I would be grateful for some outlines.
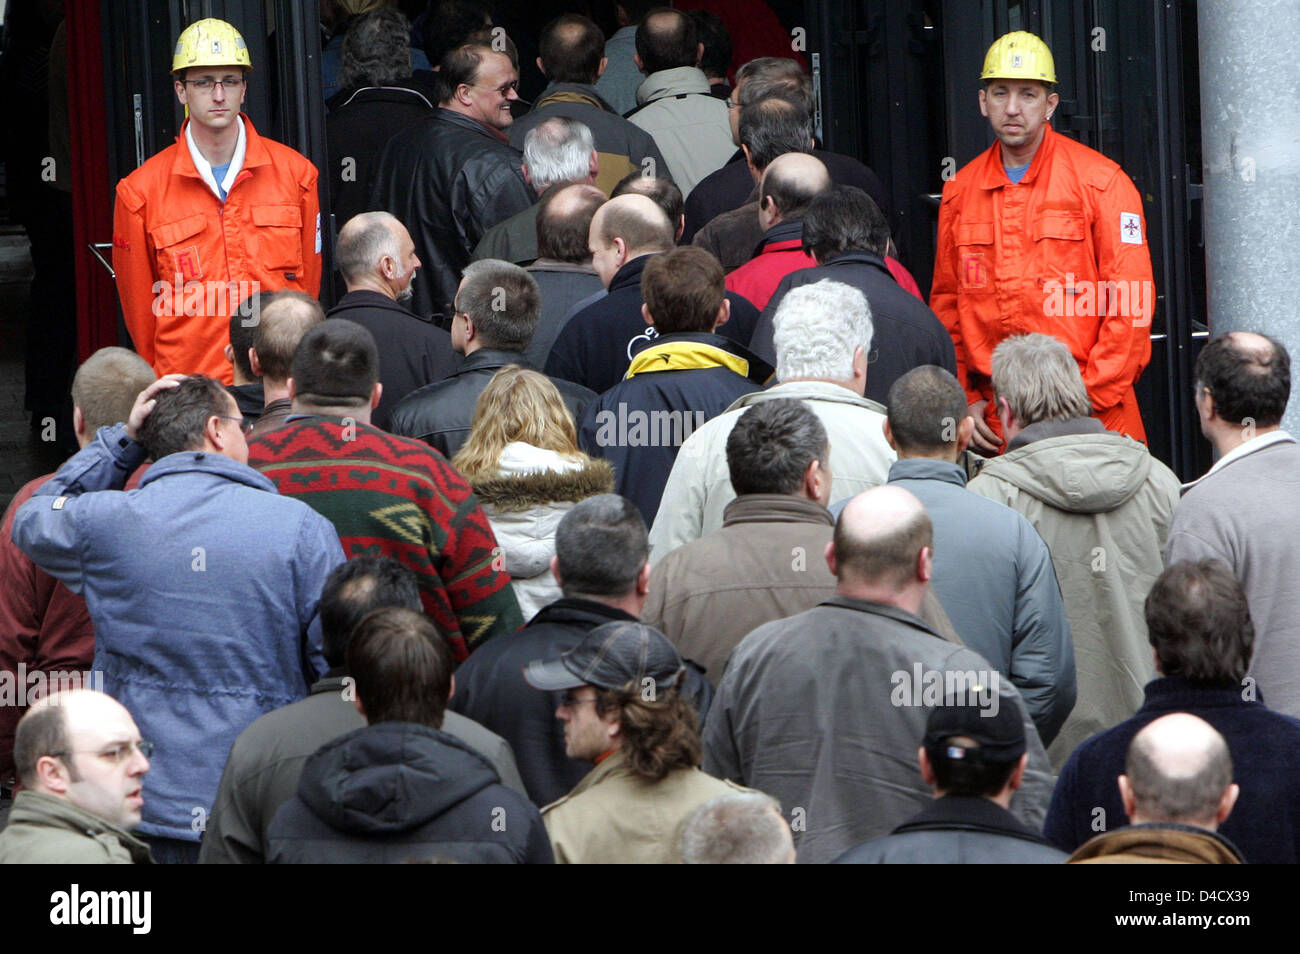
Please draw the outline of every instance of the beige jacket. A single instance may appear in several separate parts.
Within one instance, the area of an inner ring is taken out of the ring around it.
[[[646,782],[633,774],[619,751],[599,763],[569,794],[542,809],[542,818],[552,843],[556,863],[611,864],[680,864],[680,829],[696,808],[717,796],[751,790],[709,775],[697,768],[673,770],[660,782]]]

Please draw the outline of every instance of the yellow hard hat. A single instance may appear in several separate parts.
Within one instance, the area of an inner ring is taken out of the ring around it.
[[[989,49],[986,55],[981,76],[981,80],[1000,79],[1024,79],[1053,84],[1057,82],[1053,57],[1049,48],[1040,37],[1025,31],[1015,31],[1004,35],[996,40]]]
[[[237,30],[228,22],[213,18],[208,18],[196,22],[187,27],[179,37],[174,51],[172,73],[175,74],[191,67],[220,66],[237,66],[247,70],[252,70],[247,44]]]

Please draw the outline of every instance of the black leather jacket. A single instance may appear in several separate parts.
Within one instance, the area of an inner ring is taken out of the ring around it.
[[[450,459],[463,445],[468,438],[477,399],[495,373],[501,368],[512,364],[530,368],[521,352],[483,348],[466,357],[460,368],[443,380],[423,387],[411,393],[397,405],[392,414],[390,430],[394,434],[416,438],[429,444]],[[576,422],[581,420],[584,408],[597,394],[583,386],[557,378],[551,378]]]
[[[444,328],[450,322],[453,301],[463,268],[469,264],[473,249],[490,228],[532,205],[536,198],[522,176],[522,154],[494,136],[483,124],[440,106],[431,117],[390,138],[378,162],[370,208],[390,211],[407,226],[422,264],[414,282],[412,309],[417,315],[430,316]]]

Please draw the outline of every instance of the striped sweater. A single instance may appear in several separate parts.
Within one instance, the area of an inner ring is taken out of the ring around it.
[[[249,463],[274,482],[281,494],[302,500],[334,523],[347,556],[392,556],[418,576],[424,608],[447,638],[457,662],[490,637],[519,628],[522,621],[494,534],[466,480],[436,451],[418,440],[391,435],[368,425],[333,417],[313,416],[292,421],[249,442]]]

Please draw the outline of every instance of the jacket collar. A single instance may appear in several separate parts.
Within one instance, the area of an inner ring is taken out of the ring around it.
[[[341,101],[328,104],[332,112],[351,105],[378,102],[408,104],[423,104],[431,110],[437,107],[423,93],[413,87],[394,85],[388,85],[377,87],[364,87],[357,89]]]
[[[864,250],[851,250],[842,253],[822,266],[824,268],[834,268],[845,265],[855,264],[872,266],[887,275],[893,280],[893,276],[884,260],[879,256]]]
[[[1257,686],[1255,700],[1243,700],[1240,686],[1223,687],[1199,686],[1180,676],[1160,676],[1148,682],[1144,688],[1144,701],[1138,713],[1158,713],[1182,711],[1193,712],[1208,708],[1242,708],[1247,707],[1262,708],[1266,705]]]
[[[386,310],[429,324],[431,319],[418,316],[408,310],[398,302],[376,291],[367,288],[346,293],[328,313],[328,317],[337,317],[340,312],[358,308]]]
[[[336,692],[342,692],[348,685],[349,674],[345,666],[336,671],[332,670],[310,687],[309,695],[319,695]]]
[[[561,472],[550,470],[504,475],[496,474],[471,481],[471,486],[480,505],[489,505],[497,509],[498,513],[527,511],[533,507],[562,502],[576,503],[595,495],[612,492],[614,487],[614,469],[606,460],[587,460],[580,469]]]
[[[802,242],[803,223],[802,219],[794,219],[780,222],[768,229],[756,247],[756,254],[771,251],[801,250]]]
[[[817,605],[834,607],[883,617],[906,624],[938,639],[948,641],[921,618],[899,607],[837,594]]]
[[[735,353],[726,347],[726,340],[715,334],[683,334],[660,335],[632,358],[624,379],[630,379],[641,373],[706,369],[716,367],[724,367],[743,377],[749,377],[750,365],[744,356]]]
[[[569,793],[569,797],[575,796],[613,777],[630,775],[631,771],[621,750],[614,752],[601,760]]]
[[[593,266],[589,263],[574,263],[548,258],[539,258],[524,270],[531,272],[549,272],[579,274],[595,276],[597,274]]]
[[[245,150],[242,169],[228,191],[233,191],[234,187],[247,176],[253,167],[270,164],[271,160],[270,154],[263,141],[256,131],[250,118],[241,112],[238,118],[242,121],[245,137]],[[191,119],[186,118],[176,138],[177,147],[172,167],[172,174],[186,176],[202,181],[202,176],[194,163],[184,136]]]
[[[579,597],[563,597],[542,608],[526,625],[530,627],[541,623],[574,624],[595,626],[608,622],[638,621],[637,617],[631,615],[622,610],[597,601]]]
[[[481,122],[442,106],[438,106],[435,116],[440,121],[463,128],[508,146],[508,139],[500,131]]]
[[[512,364],[527,368],[532,368],[522,353],[503,349],[482,348],[465,357],[460,367],[449,375],[448,379],[462,375],[489,369],[497,369]]]
[[[635,93],[638,105],[645,105],[657,99],[695,93],[710,95],[710,86],[704,73],[696,67],[679,67],[650,73],[642,82]]]
[[[976,188],[990,190],[1013,185],[1007,175],[1002,159],[1000,142],[995,141],[984,155],[984,164],[978,169],[974,184]],[[1042,169],[1051,162],[1051,157],[1054,152],[1057,134],[1051,126],[1047,123],[1042,141],[1019,185],[1032,185]]]
[[[735,410],[765,401],[780,398],[787,398],[845,404],[869,409],[882,415],[886,414],[886,408],[877,402],[862,396],[840,385],[825,381],[809,381],[795,380],[774,385],[764,390],[741,396],[727,410]]]
[[[1089,417],[1080,417],[1061,420],[1042,421],[1023,428],[1007,445],[1006,454],[1011,452],[1035,441],[1057,437],[1104,433],[1107,429],[1097,419]]]
[[[183,473],[202,473],[216,476],[278,495],[278,491],[271,480],[253,468],[216,453],[187,451],[168,455],[148,468],[138,486],[142,488],[166,476]]]
[[[617,290],[632,286],[639,286],[641,275],[654,253],[648,253],[636,257],[624,263],[616,272],[611,281],[608,289],[611,293]]]
[[[957,464],[943,460],[924,458],[904,458],[896,461],[891,465],[887,478],[889,482],[906,479],[931,479],[950,483],[964,488],[966,484],[966,471]]]
[[[1248,440],[1222,456],[1202,477],[1181,486],[1184,493],[1206,478],[1218,472],[1237,460],[1280,443],[1295,443],[1295,438],[1282,428]]]
[[[745,524],[768,523],[803,523],[833,526],[834,522],[828,510],[816,501],[780,494],[748,494],[737,497],[726,505],[723,515],[723,527]]]
[[[1048,844],[1041,837],[1018,822],[1012,814],[987,798],[949,795],[936,799],[923,810],[893,831],[895,835],[910,832],[932,830],[959,830],[978,831],[1019,838],[1041,844]]]
[[[1245,863],[1242,855],[1233,843],[1219,833],[1202,828],[1175,823],[1144,823],[1119,829],[1096,836],[1075,851],[1068,861],[1075,861],[1119,855],[1130,855],[1176,862],[1221,864],[1228,863]]]
[[[23,790],[16,794],[8,824],[12,825],[25,823],[42,827],[58,827],[73,831],[91,840],[99,841],[114,840],[129,852],[135,864],[150,863],[152,859],[147,845],[130,832],[63,799],[30,790]]]
[[[603,111],[613,113],[614,111],[599,94],[595,86],[575,83],[550,83],[543,92],[531,109],[536,110],[552,103],[577,103],[591,105]]]

